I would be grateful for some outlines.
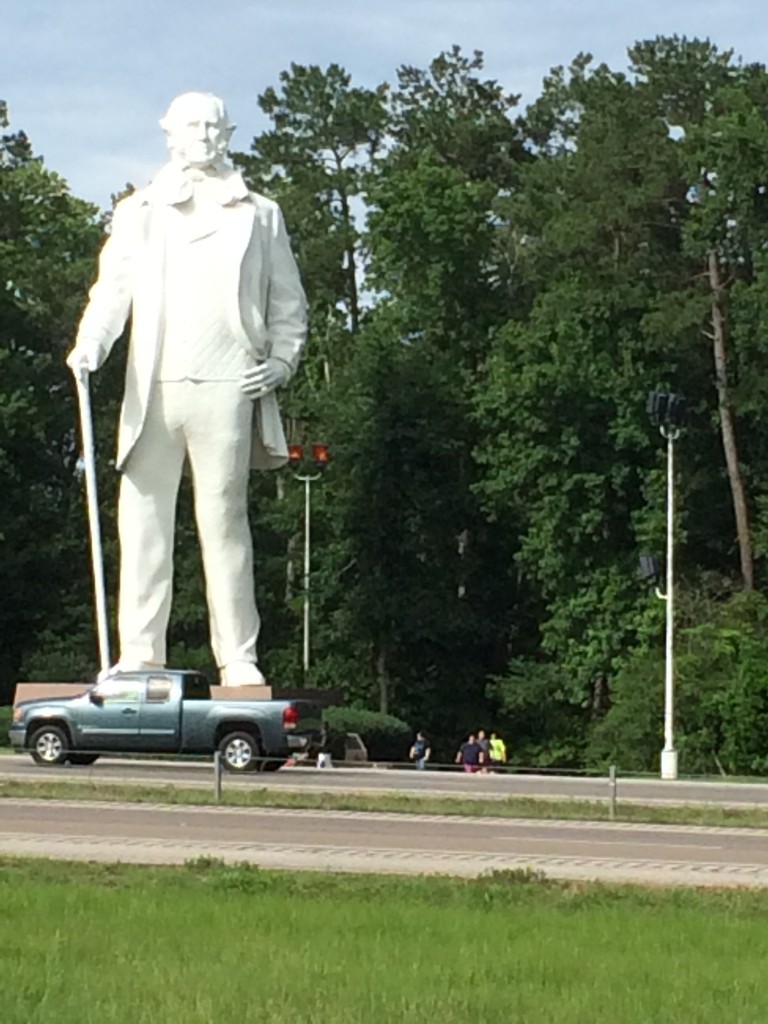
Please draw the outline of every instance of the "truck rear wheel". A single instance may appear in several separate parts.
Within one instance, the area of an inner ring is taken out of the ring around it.
[[[69,752],[69,737],[63,729],[54,725],[47,725],[36,729],[31,736],[29,742],[29,748],[32,758],[38,765],[47,766],[54,766],[63,764],[68,758]]]
[[[224,768],[231,772],[253,772],[257,770],[261,759],[261,752],[258,740],[253,734],[247,732],[239,731],[227,734],[222,739],[218,748],[222,758]]]

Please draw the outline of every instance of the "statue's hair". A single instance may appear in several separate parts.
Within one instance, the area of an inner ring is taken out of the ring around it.
[[[230,136],[235,129],[236,125],[230,121],[223,100],[214,94],[209,92],[190,91],[182,94],[173,99],[168,108],[166,113],[160,121],[160,125],[166,133],[170,132],[178,115],[179,108],[194,100],[203,99],[214,102],[220,123],[224,125]]]

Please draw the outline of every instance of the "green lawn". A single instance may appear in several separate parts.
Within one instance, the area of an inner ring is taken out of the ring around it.
[[[1,860],[0,865],[2,916],[0,1020],[5,1024],[212,1024],[229,1021],[316,1024],[463,1024],[480,1019],[523,1024],[746,1024],[768,1020],[765,960],[768,893],[668,891],[565,885],[510,873],[480,880],[410,879],[279,873],[203,862],[176,869]]]

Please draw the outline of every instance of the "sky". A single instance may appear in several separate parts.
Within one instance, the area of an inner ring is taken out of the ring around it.
[[[373,87],[383,81],[395,83],[397,68],[405,64],[425,68],[435,56],[457,43],[467,55],[477,49],[485,52],[485,77],[497,79],[509,92],[522,94],[522,107],[539,95],[542,79],[554,65],[567,65],[582,50],[620,70],[627,68],[626,50],[637,40],[672,34],[711,40],[722,50],[731,48],[748,62],[768,59],[768,16],[760,0],[465,0],[184,0],[0,0],[0,98],[8,103],[12,130],[26,131],[36,153],[67,180],[73,193],[105,208],[126,183],[145,185],[166,159],[165,141],[158,122],[172,97],[190,89],[219,93],[238,127],[231,148],[246,151],[254,135],[268,127],[256,98],[293,64],[340,64],[352,75],[353,85]]]

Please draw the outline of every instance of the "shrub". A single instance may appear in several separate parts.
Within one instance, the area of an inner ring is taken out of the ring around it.
[[[333,755],[338,756],[336,749],[339,740],[348,732],[358,733],[367,747],[370,760],[406,761],[412,738],[412,730],[408,724],[393,716],[362,709],[333,707],[325,709],[324,718],[329,730],[331,751]]]
[[[0,746],[9,746],[8,730],[11,723],[12,707],[8,706],[2,706],[0,709]]]
[[[768,774],[768,617],[768,601],[755,591],[737,594],[711,610],[699,622],[683,626],[677,634],[675,668],[675,739],[683,773]],[[613,690],[613,707],[593,732],[587,758],[592,766],[601,767],[611,762],[626,770],[656,770],[663,740],[664,668],[663,652],[659,649],[637,651],[617,677]]]

